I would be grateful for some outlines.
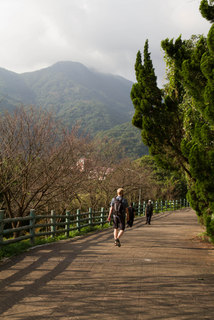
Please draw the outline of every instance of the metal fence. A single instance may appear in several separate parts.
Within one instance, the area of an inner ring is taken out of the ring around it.
[[[90,207],[88,212],[81,213],[79,208],[75,214],[68,211],[63,215],[57,215],[53,209],[49,215],[37,215],[34,209],[30,210],[29,216],[12,218],[5,218],[5,214],[4,210],[0,210],[0,245],[5,245],[17,242],[24,240],[29,239],[33,245],[36,237],[45,237],[50,236],[55,237],[60,234],[63,234],[67,237],[69,237],[69,233],[76,230],[81,231],[81,229],[85,227],[99,225],[103,226],[107,222],[107,218],[109,210],[103,208],[99,211],[93,211]],[[170,210],[177,210],[177,209],[190,206],[186,199],[180,199],[182,200],[159,201],[153,201],[154,213],[162,212]],[[145,214],[146,203],[144,200],[142,203],[134,204],[136,215],[140,216]],[[12,224],[16,223],[18,222],[22,225],[16,228],[12,228]],[[14,232],[19,236],[13,237]]]

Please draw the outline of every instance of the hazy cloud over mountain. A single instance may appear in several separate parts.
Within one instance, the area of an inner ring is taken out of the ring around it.
[[[0,38],[1,42],[0,59],[0,66],[19,73],[31,71],[52,65],[56,62],[65,60],[78,61],[89,67],[97,69],[102,72],[118,74],[134,81],[134,66],[137,50],[143,51],[144,42],[148,37],[151,54],[160,84],[164,73],[163,55],[160,46],[160,41],[168,37],[177,38],[181,33],[183,38],[189,38],[193,34],[207,34],[210,24],[201,17],[199,10],[200,0],[89,0],[0,0]]]

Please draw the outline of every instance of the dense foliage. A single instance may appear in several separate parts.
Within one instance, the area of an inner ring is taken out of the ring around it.
[[[200,220],[206,227],[210,237],[214,238],[214,165],[214,66],[214,25],[212,25],[206,39],[202,36],[194,36],[189,40],[175,39],[162,41],[161,45],[165,53],[168,82],[162,91],[157,86],[155,74],[148,50],[148,41],[146,41],[144,51],[144,61],[142,62],[140,50],[138,53],[135,66],[137,83],[132,86],[131,97],[135,110],[135,114],[133,118],[133,124],[142,130],[143,142],[147,145],[156,162],[163,167],[185,173],[188,186],[188,197],[192,207],[196,210]],[[209,21],[214,22],[214,2],[203,0],[200,6],[201,14]]]
[[[110,140],[112,144],[117,144],[118,146],[116,153],[118,157],[118,159],[125,158],[129,158],[133,160],[141,157],[144,155],[148,155],[148,147],[144,145],[142,141],[141,140],[141,131],[135,128],[130,121],[116,126],[111,129],[104,131],[99,132],[96,136],[95,139],[95,143],[99,143],[99,139],[100,140],[104,141],[106,139]]]
[[[151,177],[150,182],[150,190],[153,198],[162,200],[181,199],[186,199],[187,187],[185,176],[181,172],[173,171],[169,169],[163,168],[157,165],[157,164],[153,157],[149,155],[146,155],[141,158],[135,161],[145,170],[149,170],[151,172],[150,177]]]

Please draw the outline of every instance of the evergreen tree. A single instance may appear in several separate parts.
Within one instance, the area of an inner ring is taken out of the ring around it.
[[[214,23],[214,6],[213,8],[214,1],[212,0],[209,1],[209,2],[206,0],[202,0],[200,6],[200,11],[203,17],[205,18],[212,23]]]
[[[194,36],[189,40],[182,40],[180,36],[176,41],[167,39],[161,42],[168,68],[168,82],[162,91],[157,88],[154,71],[148,50],[148,40],[144,49],[144,64],[142,64],[139,52],[135,67],[137,83],[132,87],[131,96],[135,109],[135,113],[132,124],[136,125],[135,116],[141,124],[143,142],[149,146],[150,153],[155,156],[156,161],[164,167],[170,167],[177,170],[184,170],[188,184],[188,199],[200,218],[201,222],[207,227],[207,232],[214,240],[214,221],[213,217],[214,211],[214,97],[214,25],[212,25],[208,34],[207,38]],[[214,1],[201,0],[200,10],[204,18],[212,22],[214,21]]]
[[[189,174],[187,160],[181,151],[180,145],[183,134],[183,123],[182,118],[183,116],[179,109],[180,96],[182,91],[177,84],[175,86],[169,95],[166,91],[160,90],[157,86],[156,77],[148,49],[148,41],[146,41],[144,49],[144,63],[142,64],[141,54],[138,51],[135,67],[137,83],[134,84],[131,91],[131,98],[135,109],[135,113],[132,120],[133,124],[142,130],[142,140],[149,148],[150,154],[154,156],[157,162],[166,168],[179,169],[181,168]]]

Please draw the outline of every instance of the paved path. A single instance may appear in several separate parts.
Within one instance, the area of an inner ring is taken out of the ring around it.
[[[122,246],[118,248],[113,245],[112,229],[101,231],[87,236],[35,248],[19,256],[0,264],[0,320],[41,320],[45,319],[56,320],[80,319],[92,320],[96,319],[105,320],[130,320],[137,319],[148,320],[189,319],[193,320],[214,319],[214,250],[211,245],[202,243],[195,239],[196,235],[203,231],[197,223],[197,217],[191,209],[156,215],[150,226],[144,224],[145,218],[136,219],[133,229],[127,229],[121,241]]]

